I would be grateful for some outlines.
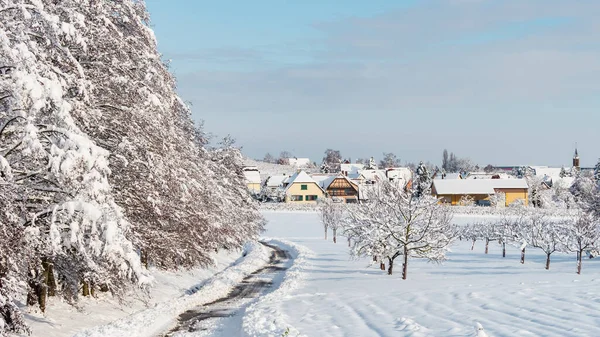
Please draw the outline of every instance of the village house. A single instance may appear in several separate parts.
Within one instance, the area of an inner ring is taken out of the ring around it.
[[[325,192],[318,183],[305,172],[303,171],[299,171],[289,178],[285,186],[285,201],[295,203],[316,203],[317,201],[325,196]]]
[[[335,199],[342,200],[346,203],[354,203],[358,202],[359,198],[359,188],[357,184],[353,182],[347,177],[343,175],[339,175],[330,177],[319,182],[322,188],[326,193],[326,196],[330,197]]]
[[[248,166],[243,168],[243,172],[245,179],[245,180],[247,187],[251,193],[255,193],[256,194],[260,193],[261,187],[261,179],[259,171],[257,167],[252,166]]]
[[[505,196],[505,207],[518,200],[523,200],[524,204],[528,205],[528,187],[526,179],[454,179],[450,180],[446,179],[437,179],[433,181],[432,194],[439,198],[441,203],[453,205],[459,205],[464,198],[472,198],[475,203],[481,205],[489,205],[490,197],[496,194],[503,193]]]

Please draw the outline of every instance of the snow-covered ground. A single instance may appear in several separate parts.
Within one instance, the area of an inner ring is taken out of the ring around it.
[[[344,239],[339,240],[337,244],[324,240],[317,213],[305,212],[263,212],[269,222],[265,235],[282,238],[310,249],[312,256],[307,257],[301,285],[289,291],[276,302],[270,303],[272,312],[285,319],[290,328],[290,336],[477,336],[476,326],[479,322],[489,336],[598,336],[600,327],[600,260],[584,260],[582,275],[576,275],[575,255],[553,254],[550,270],[544,270],[545,256],[532,248],[528,249],[524,266],[519,263],[519,250],[513,247],[508,248],[507,257],[503,259],[499,245],[491,245],[489,254],[485,256],[483,244],[478,241],[471,252],[469,242],[457,242],[445,263],[437,265],[417,260],[409,260],[408,280],[402,281],[400,274],[388,276],[367,260],[351,260]],[[477,217],[458,217],[454,220],[459,223],[468,223]]]
[[[32,330],[32,336],[47,337],[64,337],[71,336],[85,329],[111,322],[139,311],[154,307],[158,304],[178,298],[188,294],[203,282],[232,264],[241,256],[242,251],[223,251],[214,256],[215,265],[209,268],[175,272],[152,271],[155,280],[150,297],[132,294],[125,303],[120,303],[106,294],[98,293],[98,299],[83,299],[76,309],[66,303],[50,298],[46,314],[38,312],[32,312],[26,315],[27,321]]]
[[[597,336],[600,324],[600,259],[584,260],[582,276],[576,274],[575,255],[554,253],[549,271],[544,269],[545,255],[528,247],[525,264],[519,264],[519,249],[508,246],[507,257],[502,259],[500,247],[495,244],[490,245],[490,253],[485,255],[483,242],[476,242],[473,252],[469,241],[455,243],[445,263],[437,265],[421,260],[409,260],[408,280],[401,279],[399,262],[396,267],[397,274],[389,276],[368,260],[351,260],[344,238],[340,238],[337,244],[323,238],[323,231],[317,212],[263,211],[268,223],[264,240],[288,251],[293,259],[286,263],[286,272],[275,277],[271,288],[258,298],[240,300],[239,309],[233,316],[211,320],[201,331],[177,333],[176,336],[407,336]],[[53,302],[45,319],[34,314],[28,318],[36,336],[94,336],[155,336],[164,334],[176,324],[178,315],[190,309],[226,296],[234,285],[269,262],[270,250],[257,243],[248,245],[248,254],[234,262],[234,255],[220,256],[219,268],[195,273],[155,273],[157,281],[152,305],[145,309],[141,301],[133,300],[133,305],[120,306],[110,300],[101,300],[92,306],[84,301],[82,312]],[[455,223],[464,224],[494,219],[490,217],[467,215],[455,217]],[[203,284],[193,295],[189,289],[199,283]]]

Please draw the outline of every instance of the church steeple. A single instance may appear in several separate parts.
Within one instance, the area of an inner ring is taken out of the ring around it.
[[[578,150],[576,146],[575,151],[575,153],[573,159],[573,168],[579,171],[580,169],[580,158],[578,154]]]

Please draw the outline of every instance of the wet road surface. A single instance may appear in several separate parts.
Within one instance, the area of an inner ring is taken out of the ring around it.
[[[255,271],[246,277],[238,284],[233,289],[227,296],[217,300],[187,311],[179,315],[178,320],[178,324],[172,329],[162,336],[166,337],[187,332],[193,332],[207,329],[207,324],[212,320],[221,318],[234,316],[242,307],[253,299],[257,298],[275,289],[272,288],[274,279],[283,274],[287,268],[287,263],[291,257],[288,252],[276,246],[262,242],[260,243],[272,249],[271,255],[267,265]]]

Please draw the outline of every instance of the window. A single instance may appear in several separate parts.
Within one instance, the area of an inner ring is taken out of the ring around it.
[[[305,184],[301,185],[301,190],[307,190],[307,185],[303,185]]]
[[[318,196],[316,195],[307,195],[306,197],[306,201],[316,201],[318,198]]]
[[[290,200],[293,201],[303,201],[303,196],[301,195],[291,195]]]

